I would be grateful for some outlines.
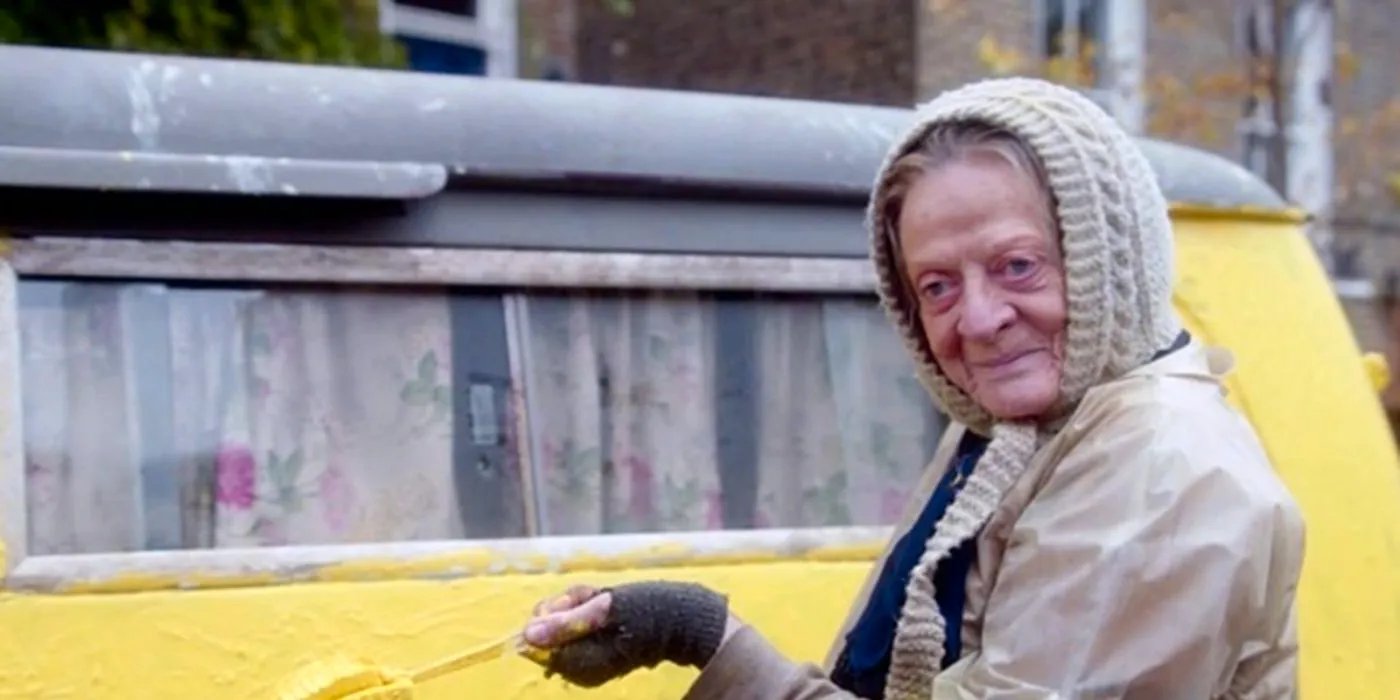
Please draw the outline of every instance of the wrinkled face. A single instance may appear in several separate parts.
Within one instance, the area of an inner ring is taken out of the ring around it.
[[[1064,270],[1059,245],[1042,195],[1033,178],[994,153],[974,152],[918,177],[908,192],[898,220],[899,241],[906,274],[917,295],[918,311],[928,344],[942,372],[996,419],[1032,419],[1050,410],[1058,399],[1067,319]]]

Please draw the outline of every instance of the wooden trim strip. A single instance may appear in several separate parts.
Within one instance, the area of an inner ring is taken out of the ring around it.
[[[796,560],[816,562],[870,562],[878,553],[892,531],[886,527],[845,527],[528,538],[482,541],[446,541],[118,553],[32,557],[20,562],[5,582],[7,589],[51,593],[118,593],[167,589],[200,589],[263,586],[305,582],[358,581],[416,578],[445,579],[490,575],[649,569],[680,566],[757,564]]]
[[[323,246],[61,238],[36,238],[11,240],[6,256],[20,276],[28,275],[248,282],[295,282],[406,285],[453,285],[511,287],[765,291],[780,292],[871,293],[876,288],[873,267],[864,259],[779,257],[522,250]]]

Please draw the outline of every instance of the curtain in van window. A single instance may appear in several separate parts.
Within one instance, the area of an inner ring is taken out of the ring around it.
[[[544,507],[540,515],[542,534],[585,534],[721,528],[714,404],[713,309],[686,295],[565,297],[540,295],[529,299],[527,329],[530,376],[526,396]]]
[[[35,312],[21,316],[22,397],[25,439],[30,551],[34,554],[128,551],[142,548],[144,535],[137,434],[130,423],[138,398],[129,379],[129,346],[121,341],[123,303],[131,296],[120,288],[70,289],[56,283],[21,288],[21,303]]]
[[[171,289],[163,286],[25,281],[21,286],[21,344],[31,551],[38,554],[455,538],[462,536],[462,520],[453,485],[450,324],[445,296],[375,292],[255,291]]]
[[[893,331],[871,298],[665,294],[531,294],[523,305],[520,359],[533,474],[521,474],[513,456],[519,443],[463,406],[485,377],[509,374],[500,298],[345,288],[197,289],[144,283],[23,281],[20,287],[21,360],[31,552],[38,554],[448,539],[524,533],[524,511],[534,510],[539,535],[887,524],[895,519],[942,428]],[[474,300],[495,311],[473,315],[464,302]]]
[[[459,538],[463,532],[453,484],[453,421],[449,394],[451,349],[447,302],[441,297],[384,293],[300,292],[260,294],[239,304],[236,325],[228,330],[201,328],[211,316],[197,303],[171,308],[177,403],[207,408],[190,431],[176,430],[177,435],[206,437],[179,453],[215,455],[214,523],[206,536],[216,547]],[[407,386],[426,378],[429,401],[411,401]]]
[[[868,300],[839,299],[765,302],[759,310],[758,369],[754,393],[758,407],[760,513],[764,522],[780,527],[891,524],[897,519],[904,501],[930,456],[941,425],[925,391],[914,377],[912,364],[882,312]]]
[[[528,406],[544,497],[543,530],[552,534],[892,524],[908,492],[925,465],[943,425],[913,375],[912,365],[876,304],[866,299],[775,297],[720,300],[696,295],[531,297],[528,304]]]

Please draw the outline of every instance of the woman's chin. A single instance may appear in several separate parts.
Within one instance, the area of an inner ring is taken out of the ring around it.
[[[1059,395],[1058,378],[1038,377],[1021,377],[981,388],[975,398],[982,407],[996,419],[1009,421],[1035,419],[1052,409]]]

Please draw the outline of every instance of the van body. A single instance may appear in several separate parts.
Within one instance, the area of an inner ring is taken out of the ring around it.
[[[731,594],[733,608],[796,659],[821,659],[944,422],[930,407],[877,306],[861,220],[872,177],[887,146],[911,116],[908,110],[759,98],[144,55],[0,46],[0,227],[4,232],[0,289],[0,698],[266,698],[305,665],[338,653],[409,668],[518,630],[535,602],[574,583],[611,584],[654,577],[698,581]],[[1305,220],[1257,178],[1226,160],[1176,144],[1143,141],[1172,207],[1178,250],[1177,306],[1194,336],[1236,353],[1229,399],[1249,417],[1308,520],[1307,556],[1299,597],[1303,698],[1400,698],[1400,465],[1377,394],[1386,371],[1363,360],[1330,284],[1301,231]],[[420,687],[423,699],[578,697],[526,660],[507,658]],[[661,667],[589,693],[598,698],[681,697],[694,672]]]

